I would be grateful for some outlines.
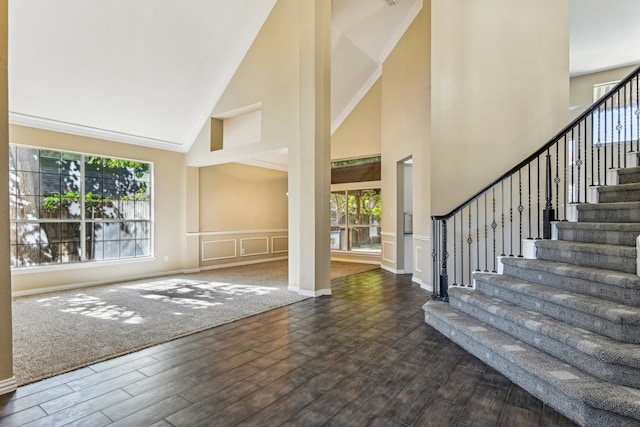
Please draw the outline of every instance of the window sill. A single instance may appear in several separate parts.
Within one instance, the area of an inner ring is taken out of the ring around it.
[[[150,256],[148,257],[144,257],[120,259],[85,262],[81,262],[62,264],[54,264],[30,267],[11,268],[11,274],[16,276],[32,274],[37,274],[51,272],[75,270],[87,269],[105,267],[109,267],[117,265],[144,263],[157,261],[155,256]]]

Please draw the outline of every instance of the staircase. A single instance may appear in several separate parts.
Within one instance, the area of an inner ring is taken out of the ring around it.
[[[474,287],[449,287],[449,304],[433,300],[424,304],[425,320],[452,340],[567,417],[584,426],[640,426],[640,280],[638,276],[636,241],[640,235],[640,166],[618,170],[618,184],[598,188],[598,202],[578,204],[578,222],[557,222],[558,240],[536,240],[536,259],[509,257],[502,258],[503,274],[474,273]]]

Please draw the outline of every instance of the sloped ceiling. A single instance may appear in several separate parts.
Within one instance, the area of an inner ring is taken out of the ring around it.
[[[9,0],[9,100],[10,122],[177,151],[188,151],[277,0],[108,0]],[[332,104],[333,129],[339,125],[380,75],[382,63],[420,9],[422,0],[332,0],[333,15]],[[640,62],[640,28],[635,17],[640,16],[640,0],[571,0],[571,73],[581,74]]]
[[[186,1],[164,0],[58,0],[9,0],[9,105],[11,122],[66,131],[179,151],[188,147],[202,127],[277,0],[192,0]]]

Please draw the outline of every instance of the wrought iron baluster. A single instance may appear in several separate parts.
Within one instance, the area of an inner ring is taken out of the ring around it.
[[[578,156],[576,161],[577,171],[577,189],[576,191],[578,195],[578,203],[581,203],[581,174],[582,159],[581,158],[581,140],[580,125],[578,125],[577,132],[577,154]]]
[[[584,176],[584,202],[588,202],[587,198],[588,182],[588,178],[587,174],[588,170],[588,145],[590,145],[588,139],[587,124],[585,119],[581,123],[584,127],[583,137],[584,139],[584,158],[583,156],[584,166],[583,170]],[[580,124],[579,129],[580,131]]]
[[[595,184],[595,180],[594,182],[595,177],[594,168],[595,163],[594,158],[594,151],[592,148],[591,153],[591,186],[594,186]],[[592,119],[592,130],[593,128],[593,120],[594,115],[593,114],[591,115]],[[592,139],[593,141],[593,137],[592,135]]]
[[[575,183],[574,179],[575,171],[575,163],[576,161],[575,150],[574,127],[571,130],[571,148],[570,146],[571,152],[571,170],[570,174],[571,178],[571,203],[575,203]]]
[[[527,239],[531,240],[532,238],[532,212],[531,207],[532,209],[531,194],[531,164],[530,162],[527,166],[528,174],[528,186],[527,190],[528,196],[528,235]]]
[[[540,229],[541,220],[540,215],[541,211],[540,194],[540,190],[541,186],[540,181],[540,156],[538,156],[536,160],[537,162],[537,237],[535,238],[540,239],[541,234]]]
[[[469,286],[471,286],[472,280],[471,266],[472,264],[472,248],[473,240],[471,236],[472,229],[471,227],[472,221],[471,217],[472,201],[470,201],[468,206],[469,210],[468,236],[467,242],[469,246],[468,249],[468,270]]]
[[[505,182],[506,181],[502,180],[501,185],[501,202],[502,206],[501,213],[501,227],[502,245],[502,249],[501,256],[505,257],[505,244],[506,246],[505,237],[505,203],[504,190]]]
[[[438,269],[439,269],[437,256],[438,252],[438,247],[440,243],[437,227],[437,220],[433,219],[432,222],[432,226],[433,248],[431,253],[432,257],[433,271],[432,277],[433,281],[432,298],[437,298],[437,288],[435,285],[438,281]]]
[[[564,138],[564,153],[563,170],[564,186],[563,184],[564,208],[564,214],[563,218],[566,222],[567,218],[567,204],[569,203],[567,191],[568,191],[568,182],[567,178],[568,166],[568,161],[567,161],[570,157],[567,150],[567,136],[565,133]]]
[[[493,268],[492,272],[496,273],[496,264],[497,260],[496,249],[496,230],[497,226],[496,219],[496,205],[495,190],[495,186],[492,189],[492,216],[493,220],[491,224],[491,227],[493,231],[493,237],[492,241],[493,251]]]
[[[519,214],[519,253],[518,257],[523,257],[522,252],[522,215],[524,210],[524,206],[522,204],[522,183],[521,168],[518,171],[518,180],[519,202],[518,208]]]
[[[464,246],[463,241],[464,241],[463,214],[464,210],[464,206],[463,206],[460,211],[460,239],[461,257],[460,255],[461,263],[461,285],[465,284],[464,283]]]
[[[640,88],[639,90],[640,83],[638,75],[636,75],[636,108],[635,112],[636,116],[636,151],[640,151],[640,92]]]
[[[551,178],[552,174],[551,165],[551,158],[550,149],[547,149],[546,161],[545,186],[546,190],[545,199],[546,199],[544,213],[544,218],[543,239],[551,239],[551,222],[555,220],[555,213],[553,209],[552,198],[552,182]]]
[[[624,167],[627,167],[627,149],[628,135],[627,128],[628,130],[627,115],[627,92],[628,84],[625,84],[623,88],[624,97],[623,102],[623,109],[624,121],[623,125],[624,131]]]
[[[620,121],[620,91],[617,91],[615,95],[616,95],[617,101],[617,115],[618,121],[615,127],[617,133],[618,145],[617,143],[618,164],[619,168],[621,164],[622,166],[621,155],[621,145],[622,147],[621,140],[621,135],[622,125]]]
[[[597,156],[597,178],[598,185],[602,185],[602,181],[604,181],[604,185],[606,185],[606,171],[603,171],[604,179],[602,180],[600,179],[601,169],[601,137],[600,133],[601,125],[600,115],[595,116],[598,117],[597,124],[597,140],[596,144]],[[600,109],[597,110],[600,111]]]
[[[453,246],[454,244],[453,251],[453,270],[454,274],[452,286],[457,286],[457,251],[456,226],[455,213],[452,217],[453,227]]]
[[[481,271],[480,268],[480,230],[479,207],[479,198],[476,198],[476,270],[474,271]]]
[[[509,190],[510,198],[509,218],[510,230],[510,257],[514,257],[513,244],[513,174],[511,174],[510,177],[510,192]]]
[[[487,192],[485,192],[484,195],[484,223],[485,221],[484,228],[484,243],[485,263],[485,267],[484,271],[488,273],[488,227],[487,220],[488,222],[487,211]]]
[[[559,141],[555,141],[556,155],[556,172],[554,180],[556,187],[555,196],[556,194],[556,212],[558,212],[558,216],[560,214],[559,203],[559,185],[560,181],[559,172],[559,148],[560,144]],[[566,204],[566,199],[565,202]]]

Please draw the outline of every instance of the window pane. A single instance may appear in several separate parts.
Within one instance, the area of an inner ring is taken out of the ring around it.
[[[151,218],[151,205],[149,200],[137,200],[135,203],[135,218],[138,219],[147,219],[147,220]]]
[[[151,254],[151,240],[149,239],[146,239],[142,240],[137,240],[136,251],[136,256],[150,256]]]
[[[339,250],[346,251],[348,250],[347,243],[347,233],[345,228],[337,227],[332,227],[331,229],[330,242],[330,246],[331,250]]]
[[[37,172],[40,170],[39,165],[39,149],[36,149],[18,146],[16,149],[16,170],[23,171],[30,171]]]
[[[346,224],[346,196],[345,192],[332,192],[330,206],[331,204],[331,224]]]
[[[351,250],[356,251],[361,251],[365,252],[369,251],[374,252],[379,252],[381,249],[380,227],[355,227],[351,229]]]

